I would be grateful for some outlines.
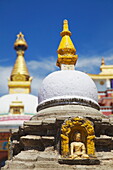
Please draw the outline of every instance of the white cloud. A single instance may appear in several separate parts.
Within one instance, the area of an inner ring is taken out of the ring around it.
[[[33,70],[31,71],[35,70],[39,70],[40,72],[40,69],[44,69],[42,70],[46,71],[44,70],[49,71],[54,71],[56,68],[55,64],[56,62],[54,57],[49,57],[49,58],[41,60],[41,61],[32,60],[27,63],[29,69]]]
[[[105,63],[106,61],[110,64],[113,64],[113,54],[107,57],[105,57]]]
[[[7,66],[3,67],[0,67],[0,74],[1,72],[0,77],[0,94],[3,94],[8,93],[8,79],[10,76],[12,68],[11,66]]]
[[[95,71],[95,67],[99,66],[101,63],[101,58],[96,56],[92,56],[90,57],[86,56],[82,56],[82,57],[78,59],[77,66],[78,69],[83,71],[86,72],[91,72]]]
[[[77,69],[81,70],[85,72],[92,73],[92,72],[96,74],[97,72],[96,68],[97,69],[98,66],[98,70],[99,70],[101,63],[102,56],[82,56],[80,57],[79,58],[77,64]],[[109,65],[109,64],[113,65],[113,54],[112,54],[108,56],[104,56],[105,63]]]
[[[34,77],[34,78],[31,85],[31,93],[37,96],[38,95],[38,91],[40,88],[43,78]]]

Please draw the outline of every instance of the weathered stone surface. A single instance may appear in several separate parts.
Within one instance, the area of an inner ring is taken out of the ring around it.
[[[50,124],[54,124],[56,122],[56,118],[47,118],[43,120],[43,124],[47,124],[46,125]]]
[[[59,164],[57,162],[53,161],[39,161],[41,162],[37,162],[35,165],[35,168],[39,168],[37,169],[42,168],[58,168],[59,166]]]
[[[8,164],[7,166],[2,168],[3,170],[6,169],[11,170],[20,169],[18,170],[25,169],[32,169],[36,166],[32,163],[30,162],[25,163],[27,162],[16,161],[12,161],[9,166]]]
[[[15,160],[26,161],[30,162],[29,161],[33,162],[31,161],[36,161],[38,158],[38,151],[34,150],[31,150],[27,151],[22,151],[12,159]]]
[[[16,155],[21,152],[22,149],[23,151],[24,146],[21,141],[13,140],[12,145],[13,149],[12,153],[13,151],[13,155]]]
[[[40,137],[42,136],[31,135],[27,135],[27,136],[20,137],[22,138],[20,139],[24,146],[25,151],[27,149],[32,149],[43,150],[47,147],[52,146],[54,146],[54,137],[48,136],[44,136]]]
[[[11,161],[6,161],[8,162],[7,165],[1,170],[7,170],[5,169],[11,170],[17,168],[15,169],[24,170],[24,169],[31,170],[29,169],[36,170],[105,170],[110,169],[108,170],[113,170],[113,159],[110,160],[106,159],[101,159],[100,163],[102,164],[98,165],[74,165],[58,164],[58,154],[56,153],[55,152],[53,148],[50,148],[43,152],[39,152],[35,150],[22,151],[18,156],[16,156],[14,157],[16,158]],[[102,157],[102,152],[100,152],[100,153]],[[103,153],[103,155],[106,155],[106,153]],[[108,152],[107,155],[109,154]],[[113,152],[112,153],[113,155]]]
[[[32,126],[37,125],[41,125],[42,124],[42,120],[32,121],[34,120],[30,121],[24,122],[24,126],[28,126],[31,125]]]
[[[40,136],[30,135],[26,135],[28,136],[24,136],[20,138],[20,139],[24,146],[24,150],[35,149],[40,150],[44,150],[44,146],[41,140],[41,137]]]
[[[109,125],[109,121],[110,122],[108,118],[105,119],[104,117],[102,120],[102,123],[106,123],[107,124],[108,123]]]
[[[42,136],[42,138],[41,139],[44,146],[44,147],[53,146],[54,146],[54,139],[55,141],[54,137],[50,137]]]
[[[40,125],[38,126],[35,125],[33,126],[28,125],[30,126],[25,126],[24,131],[25,134],[30,135],[34,135],[43,136],[47,135],[47,127],[41,126]]]
[[[37,120],[41,119],[40,120],[45,117],[46,118],[53,118],[51,117],[58,118],[60,116],[62,116],[67,115],[68,117],[73,116],[87,116],[89,115],[91,117],[101,117],[105,118],[107,116],[102,115],[102,113],[96,109],[90,107],[79,105],[63,105],[65,106],[61,105],[63,106],[56,106],[44,109],[38,112],[39,113],[31,118],[34,120],[36,119]]]
[[[103,161],[107,161],[105,160],[109,161],[107,162],[112,161],[113,163],[113,152],[112,151],[108,152],[103,152],[105,151],[101,152],[96,152],[96,156],[97,156],[99,160]]]
[[[33,142],[38,141],[42,138],[40,136],[32,135],[27,135],[25,136],[24,136],[20,138],[23,144],[27,141],[30,140],[28,141],[32,140]]]
[[[95,144],[97,152],[98,151],[102,151],[107,153],[107,152],[112,150],[113,148],[113,142],[112,137],[104,135],[99,136],[101,137],[96,137],[95,140]]]

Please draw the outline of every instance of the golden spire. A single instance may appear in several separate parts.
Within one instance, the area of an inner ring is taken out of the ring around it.
[[[17,54],[17,58],[12,71],[8,84],[9,88],[9,92],[12,93],[30,93],[31,87],[31,83],[32,79],[29,74],[26,64],[24,57],[24,53],[25,51],[28,47],[28,46],[24,38],[24,35],[20,32],[17,36],[17,38],[14,44],[14,49],[15,49]]]
[[[16,75],[21,74],[19,75],[23,75],[25,76],[25,80],[26,80],[30,77],[29,74],[26,64],[25,60],[24,59],[24,52],[28,47],[28,46],[24,38],[24,35],[20,32],[17,36],[17,38],[14,44],[14,49],[16,50],[17,54],[17,58],[11,74],[11,78],[13,81],[13,77]]]
[[[101,65],[105,65],[105,63],[104,56],[101,60]]]
[[[104,70],[104,73],[109,71],[106,70],[107,66],[105,64],[104,56],[103,58],[102,56],[101,62],[100,71],[102,71],[100,74],[104,74],[103,73]]]
[[[62,64],[69,65],[75,65],[78,57],[76,54],[76,50],[74,46],[70,37],[71,35],[71,33],[68,28],[68,21],[66,20],[64,20],[63,25],[63,30],[60,34],[62,37],[60,44],[57,51],[58,55],[57,63],[55,64],[60,67],[61,67]]]

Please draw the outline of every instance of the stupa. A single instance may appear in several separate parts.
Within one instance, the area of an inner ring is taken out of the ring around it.
[[[24,35],[20,32],[17,36],[17,38],[14,44],[14,49],[16,50],[17,56],[16,60],[14,65],[10,76],[8,80],[8,85],[9,93],[4,95],[0,97],[0,165],[1,167],[4,163],[4,161],[8,159],[8,146],[7,148],[9,138],[11,135],[11,131],[15,131],[15,129],[17,129],[22,125],[24,121],[28,121],[35,113],[36,115],[36,107],[38,102],[37,97],[31,94],[30,95],[31,90],[31,86],[32,78],[29,73],[28,70],[24,57],[25,50],[29,47],[28,46],[26,40],[24,39]],[[30,105],[31,103],[31,107]]]
[[[62,38],[57,52],[58,52],[57,66],[59,66],[61,70],[52,73],[45,78],[42,83],[40,90],[38,94],[39,103],[37,107],[37,114],[32,117],[30,121],[24,122],[23,126],[19,130],[19,131],[13,134],[11,139],[13,151],[13,155],[9,155],[11,160],[7,161],[5,167],[1,169],[5,169],[23,169],[27,169],[42,170],[47,169],[51,170],[53,169],[57,170],[66,169],[72,170],[73,169],[96,169],[96,170],[100,169],[104,170],[109,169],[109,170],[113,169],[113,119],[108,117],[104,115],[100,112],[100,108],[97,102],[97,90],[95,85],[92,79],[86,74],[82,72],[75,70],[75,65],[78,57],[76,54],[76,50],[74,46],[70,37],[71,33],[68,27],[68,21],[64,20],[63,26],[63,30],[61,33]]]

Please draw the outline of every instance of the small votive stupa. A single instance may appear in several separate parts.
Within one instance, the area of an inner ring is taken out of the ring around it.
[[[100,112],[100,108],[98,104],[97,91],[96,87],[92,79],[86,74],[82,72],[75,70],[75,65],[77,61],[78,57],[74,46],[70,37],[71,33],[68,27],[68,21],[64,20],[63,26],[63,30],[61,33],[62,38],[59,46],[57,51],[58,53],[58,57],[56,65],[60,67],[60,71],[56,71],[47,76],[43,81],[40,89],[38,93],[38,99],[37,114],[32,117],[30,121],[24,122],[23,126],[16,132],[12,135],[11,140],[11,149],[10,160],[6,162],[4,169],[24,169],[42,170],[46,169],[51,170],[57,170],[66,169],[70,170],[75,169],[81,170],[84,169],[100,169],[104,170],[109,169],[109,170],[113,169],[113,119],[108,117],[104,115]]]

